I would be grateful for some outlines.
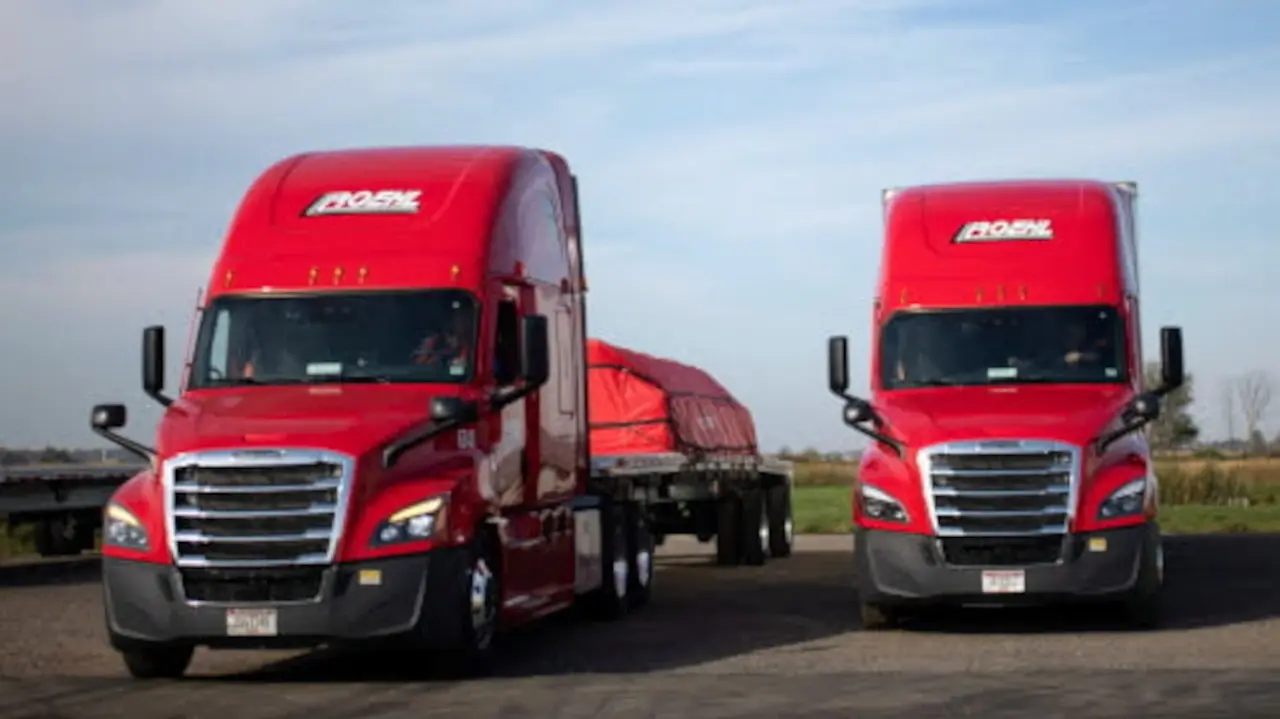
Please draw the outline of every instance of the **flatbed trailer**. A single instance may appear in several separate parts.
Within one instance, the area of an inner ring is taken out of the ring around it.
[[[587,344],[592,478],[624,478],[629,496],[648,507],[648,520],[658,543],[668,534],[691,534],[704,543],[716,539],[719,565],[760,565],[770,557],[786,557],[791,551],[793,528],[790,497],[793,473],[792,464],[760,455],[753,415],[726,387],[704,369],[625,347],[592,337]]]
[[[70,556],[95,547],[95,532],[101,527],[103,507],[118,487],[146,467],[141,463],[79,464],[68,463],[10,467],[0,469],[0,518],[4,519],[10,533],[19,526],[32,525],[37,552],[43,557]]]
[[[794,472],[793,463],[765,457],[702,460],[677,453],[601,456],[592,458],[592,484],[607,482],[646,508],[655,543],[660,545],[668,534],[691,534],[701,542],[717,541],[716,562],[722,565],[761,565],[769,559],[789,556],[792,550],[794,529],[791,501]]]

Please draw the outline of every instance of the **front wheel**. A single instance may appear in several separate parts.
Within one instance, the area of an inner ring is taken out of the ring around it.
[[[130,675],[136,679],[173,679],[182,677],[188,669],[194,655],[194,646],[158,646],[154,647],[132,647],[120,652]]]
[[[1124,617],[1129,625],[1135,629],[1142,630],[1158,629],[1162,625],[1164,617],[1164,603],[1163,586],[1164,560],[1162,542],[1157,538],[1148,542],[1139,574],[1138,582],[1133,591],[1123,602],[1122,609]]]
[[[466,561],[454,564],[443,598],[448,608],[439,614],[424,611],[417,631],[419,646],[429,657],[428,664],[449,677],[465,678],[486,674],[491,667],[495,656],[493,646],[498,630],[499,614],[502,592],[502,574],[496,539],[490,531],[480,531],[464,556]]]

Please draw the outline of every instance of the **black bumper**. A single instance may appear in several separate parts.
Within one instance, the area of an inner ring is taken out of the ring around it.
[[[1015,542],[1001,543],[988,540],[985,555],[974,551],[974,542],[970,539],[963,560],[958,543],[923,535],[855,529],[855,584],[862,602],[891,605],[964,604],[1036,604],[1119,599],[1140,588],[1143,566],[1153,561],[1161,540],[1157,523],[1091,533],[1067,535],[1059,540],[1053,557],[1054,547],[1035,560],[1018,562]],[[1026,590],[1014,593],[984,593],[983,572],[989,570],[1023,570]]]
[[[103,559],[103,586],[106,617],[112,645],[121,651],[139,644],[189,644],[231,648],[293,648],[335,643],[392,640],[424,634],[437,619],[441,624],[456,622],[457,609],[448,605],[466,564],[462,549],[446,548],[418,555],[311,569],[296,566],[279,570],[225,571],[197,570],[108,558]],[[276,630],[273,636],[228,636],[228,608],[270,608],[276,611]]]

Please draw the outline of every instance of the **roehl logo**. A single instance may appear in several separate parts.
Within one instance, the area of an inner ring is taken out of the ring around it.
[[[1052,221],[1047,219],[997,219],[999,220],[970,222],[962,226],[954,239],[955,243],[974,242],[1025,240],[1052,240],[1054,236]]]
[[[357,190],[355,191],[337,191],[326,193],[315,200],[303,212],[303,216],[371,214],[414,214],[420,210],[421,190]]]

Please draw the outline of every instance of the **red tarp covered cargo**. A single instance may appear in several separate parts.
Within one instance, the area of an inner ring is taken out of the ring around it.
[[[711,376],[698,368],[613,345],[594,338],[588,341],[589,412],[591,451],[596,456],[675,452],[689,455],[754,454],[757,446],[754,422],[748,410]]]

